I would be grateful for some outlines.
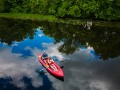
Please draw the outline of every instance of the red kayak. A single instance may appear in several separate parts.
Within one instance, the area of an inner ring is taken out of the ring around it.
[[[39,62],[43,65],[50,74],[57,77],[64,77],[64,74],[62,70],[52,59],[48,58],[50,60],[51,60],[49,64],[46,64],[42,58],[42,54],[39,54],[38,57]],[[47,63],[48,63],[48,62],[47,61]]]

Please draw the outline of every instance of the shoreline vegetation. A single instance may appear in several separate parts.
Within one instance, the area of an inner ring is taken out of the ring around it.
[[[30,20],[45,21],[51,22],[62,23],[70,24],[75,25],[85,25],[88,20],[89,22],[89,19],[80,19],[66,18],[58,18],[52,15],[46,15],[32,14],[17,13],[0,13],[0,18],[8,18],[17,19]],[[120,27],[120,22],[116,21],[118,22],[106,21],[96,20],[92,20],[93,24],[97,26],[105,26],[116,27]]]

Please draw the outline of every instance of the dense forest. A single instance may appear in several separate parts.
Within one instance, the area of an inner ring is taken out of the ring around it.
[[[0,12],[3,13],[31,13],[36,14],[49,15],[53,15],[57,17],[61,17],[78,18],[82,19],[86,18],[93,19],[112,20],[120,20],[120,0],[0,0]]]

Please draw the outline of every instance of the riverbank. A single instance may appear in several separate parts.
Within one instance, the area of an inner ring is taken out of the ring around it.
[[[52,15],[45,15],[33,14],[29,14],[15,13],[0,13],[0,18],[9,18],[20,19],[29,20],[27,19],[31,20],[46,21],[52,22],[63,23],[75,25],[85,25],[88,20],[83,19],[85,20],[74,19],[69,19],[71,18],[66,19],[68,18],[64,19],[58,18]],[[107,26],[116,27],[120,27],[120,22],[115,22],[107,21],[103,21],[93,20],[93,24],[99,26]]]
[[[51,15],[43,15],[33,14],[29,14],[15,13],[0,13],[0,17],[5,18],[11,18],[24,19],[36,20],[45,21],[43,20],[53,21],[57,20],[57,18]]]

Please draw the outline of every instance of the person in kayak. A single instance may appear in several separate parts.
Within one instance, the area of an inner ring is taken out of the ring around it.
[[[44,60],[45,64],[47,64],[48,66],[49,62],[48,64],[49,61],[48,54],[46,54],[45,50],[42,55],[42,59]]]
[[[57,69],[54,65],[50,65],[53,61],[54,62],[51,57],[48,57],[48,56],[45,51],[44,51],[42,55],[42,59],[43,59],[47,67],[49,67],[49,64],[50,66],[53,70],[57,71]]]
[[[42,55],[42,58],[43,60],[48,58],[48,56],[45,51],[44,51]]]

